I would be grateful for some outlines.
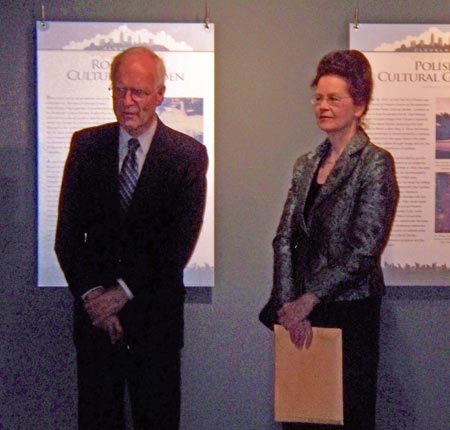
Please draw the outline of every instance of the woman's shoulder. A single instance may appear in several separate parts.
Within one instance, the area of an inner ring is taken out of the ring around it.
[[[362,157],[367,158],[390,160],[393,161],[393,157],[391,153],[386,149],[374,143],[366,132],[361,128],[356,135],[353,140],[352,145],[350,152],[357,152],[361,151]]]
[[[390,162],[394,162],[394,159],[391,153],[386,149],[376,144],[369,140],[366,147],[366,156],[367,156],[374,159],[390,161]]]

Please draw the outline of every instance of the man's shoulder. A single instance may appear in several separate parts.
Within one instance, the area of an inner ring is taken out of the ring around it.
[[[180,169],[187,165],[195,166],[202,170],[206,170],[208,165],[208,156],[206,146],[194,138],[186,134],[171,128],[159,121],[152,146],[154,145],[155,151],[168,161],[170,160],[170,164]]]
[[[171,150],[192,152],[205,151],[205,146],[195,138],[172,128],[159,121],[157,131],[155,137],[156,139],[160,139],[165,145],[171,147]]]
[[[74,137],[84,140],[86,139],[91,140],[101,140],[113,137],[114,136],[118,136],[119,130],[119,126],[117,122],[111,122],[113,123],[108,123],[90,127],[79,130],[74,133]]]

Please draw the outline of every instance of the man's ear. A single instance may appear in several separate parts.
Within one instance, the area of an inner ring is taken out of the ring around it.
[[[156,102],[157,106],[161,105],[162,101],[163,103],[165,91],[166,89],[165,85],[164,85],[159,88],[158,89],[156,93]]]

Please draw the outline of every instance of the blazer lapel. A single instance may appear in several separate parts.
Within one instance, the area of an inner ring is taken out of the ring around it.
[[[311,213],[320,205],[338,188],[345,182],[352,173],[359,160],[358,154],[366,146],[369,139],[364,131],[360,129],[346,147],[334,166],[325,183],[321,188],[311,209]],[[328,138],[323,144],[319,146],[317,153],[317,157],[314,157],[315,162],[311,166],[313,170],[308,183],[308,188],[302,191],[303,198],[302,209],[302,216],[304,213],[304,206],[314,174],[319,165],[321,159],[327,152],[330,144]],[[304,223],[307,232],[310,226]],[[309,220],[313,220],[313,215]]]
[[[309,154],[305,164],[304,162],[296,173],[297,193],[296,197],[297,199],[295,219],[296,217],[296,223],[300,228],[306,232],[308,232],[307,226],[304,214],[306,201],[313,180],[323,155],[327,152],[329,144],[326,141]]]
[[[322,187],[312,207],[312,211],[324,201],[338,188],[346,181],[353,171],[356,166],[359,159],[357,155],[366,145],[368,141],[368,138],[364,131],[359,130],[352,140],[350,141],[337,161],[333,169],[330,173],[326,181]]]

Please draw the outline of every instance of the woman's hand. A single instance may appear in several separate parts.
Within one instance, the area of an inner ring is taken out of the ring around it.
[[[278,322],[285,328],[290,331],[294,328],[300,325],[300,323],[307,319],[312,310],[316,304],[320,301],[316,295],[312,293],[305,293],[296,300],[292,302],[285,303],[277,313],[278,315]]]
[[[313,334],[312,327],[310,321],[306,319],[301,322],[297,325],[293,327],[289,330],[290,337],[293,344],[300,350],[304,347],[307,349],[310,347],[313,339]]]

